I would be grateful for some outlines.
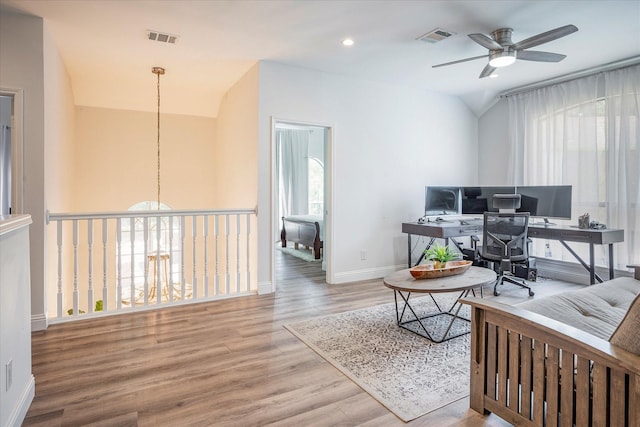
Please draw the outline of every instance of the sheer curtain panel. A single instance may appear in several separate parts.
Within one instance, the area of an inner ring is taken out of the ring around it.
[[[276,143],[278,182],[278,193],[280,216],[308,214],[308,157],[309,131],[293,129],[276,129]]]
[[[601,73],[507,97],[509,112],[509,138],[511,146],[509,175],[512,182],[518,185],[554,185],[567,184],[573,186],[571,225],[577,224],[577,217],[588,211],[592,219],[604,223],[611,228],[625,229],[625,242],[616,246],[615,262],[617,268],[625,268],[626,264],[640,262],[640,161],[638,142],[640,131],[640,65]],[[554,257],[569,260],[574,259],[556,242],[549,242],[552,246]],[[604,247],[598,247],[597,264],[605,265],[607,254]],[[537,242],[533,252],[541,255],[544,242]],[[585,255],[588,248],[576,248]]]

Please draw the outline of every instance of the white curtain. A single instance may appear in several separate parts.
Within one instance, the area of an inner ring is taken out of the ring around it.
[[[0,215],[8,215],[11,204],[11,128],[6,125],[0,125]]]
[[[308,214],[308,159],[309,131],[294,129],[276,129],[276,149],[278,178],[279,212],[279,217],[293,215],[299,215]]]
[[[615,262],[617,268],[625,268],[627,264],[640,262],[640,147],[638,141],[640,133],[640,66],[633,66],[586,77],[508,97],[509,115],[509,136],[511,147],[509,176],[513,183],[520,185],[553,185],[568,184],[573,186],[571,224],[577,224],[577,217],[588,211],[591,219],[604,223],[610,228],[624,229],[625,243],[616,245]],[[557,242],[551,242],[553,258],[574,260]],[[597,264],[606,265],[608,256],[604,246],[597,246]],[[588,247],[574,245],[578,253],[588,257]],[[544,242],[538,242],[533,252],[541,255]]]

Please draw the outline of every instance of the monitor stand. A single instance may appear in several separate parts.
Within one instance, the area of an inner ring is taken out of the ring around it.
[[[542,225],[546,227],[547,226],[555,226],[558,224],[550,222],[547,218],[543,218],[543,222],[535,222],[531,224],[534,225]]]

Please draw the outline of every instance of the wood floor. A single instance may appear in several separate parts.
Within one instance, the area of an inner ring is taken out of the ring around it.
[[[33,371],[36,382],[36,394],[23,426],[341,426],[401,426],[405,424],[341,373],[283,328],[284,324],[322,315],[361,308],[392,301],[394,294],[377,280],[337,285],[327,285],[319,263],[305,262],[277,251],[278,289],[276,294],[246,297],[50,326],[47,331],[32,333]],[[469,409],[467,397],[407,424],[411,426],[500,426],[509,424],[494,416],[483,416]],[[534,283],[537,296],[558,292],[572,286],[555,282]],[[527,299],[527,291],[505,284],[501,298],[510,302]]]

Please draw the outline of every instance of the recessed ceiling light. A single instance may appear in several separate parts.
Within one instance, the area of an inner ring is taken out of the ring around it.
[[[342,44],[345,46],[352,46],[354,43],[353,39],[349,38],[347,38],[342,40]]]

